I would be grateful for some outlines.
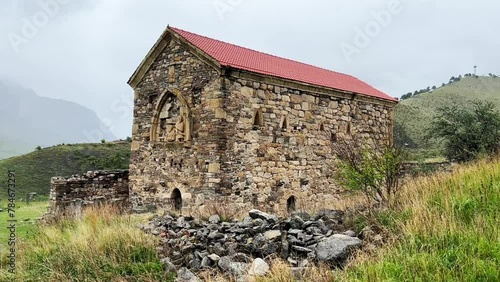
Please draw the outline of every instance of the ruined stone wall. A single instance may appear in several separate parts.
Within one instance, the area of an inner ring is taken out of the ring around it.
[[[53,216],[77,216],[81,214],[83,209],[87,207],[106,204],[116,205],[121,208],[128,208],[129,187],[128,176],[128,170],[119,170],[117,171],[93,171],[80,175],[75,175],[67,178],[63,177],[53,177],[51,180],[50,203],[50,209],[49,214]]]
[[[219,107],[224,98],[220,88],[219,73],[190,52],[186,47],[173,39],[160,54],[135,90],[132,154],[130,168],[131,196],[132,204],[137,208],[152,206],[168,208],[174,208],[177,203],[173,200],[180,192],[183,207],[199,206],[204,200],[203,194],[215,194],[217,183],[212,181],[212,171],[217,171],[221,151],[225,148],[224,137],[218,133],[225,124],[220,118],[226,114]],[[187,112],[184,127],[183,140],[178,140],[179,136],[177,129],[181,112]],[[161,118],[165,117],[165,134],[157,133],[157,140],[151,140],[151,129],[156,127],[160,132],[163,126]],[[155,116],[161,117],[155,125]],[[175,109],[180,105],[180,110]]]
[[[228,142],[223,168],[229,193],[236,203],[247,208],[255,207],[265,210],[284,210],[289,203],[298,208],[312,208],[311,204],[323,207],[337,200],[342,190],[334,184],[332,176],[335,169],[333,156],[331,150],[331,144],[345,138],[357,135],[372,141],[375,146],[389,143],[392,131],[391,118],[392,106],[370,102],[364,102],[351,98],[342,98],[324,94],[318,94],[266,83],[262,81],[231,78],[226,81],[226,90],[228,97],[225,106],[229,115],[226,117]]]

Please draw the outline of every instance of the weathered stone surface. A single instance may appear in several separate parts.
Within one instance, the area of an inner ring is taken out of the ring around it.
[[[189,269],[185,268],[181,268],[177,273],[177,277],[175,280],[175,282],[201,282],[201,280],[194,275]]]
[[[274,215],[269,214],[261,211],[257,210],[254,209],[249,212],[249,216],[252,218],[257,219],[262,219],[267,221],[271,223],[276,223],[278,220],[278,218]]]
[[[328,251],[327,255],[318,254],[319,259],[329,256],[336,257],[335,262],[341,262],[344,254],[354,245],[352,241],[359,239],[343,235],[334,235],[327,239],[334,231],[342,228],[343,213],[323,213],[319,216],[311,217],[307,215],[302,216],[310,219],[297,228],[291,228],[291,218],[280,219],[274,215],[252,210],[251,214],[255,218],[247,217],[241,221],[221,222],[217,223],[186,217],[170,215],[156,216],[147,224],[141,224],[139,227],[146,232],[160,237],[161,245],[157,250],[161,257],[169,257],[169,260],[162,260],[162,262],[172,262],[173,268],[170,264],[169,269],[186,267],[195,273],[204,270],[218,270],[241,280],[244,275],[252,274],[259,275],[264,272],[265,264],[260,259],[270,256],[278,256],[290,262],[292,266],[306,267],[311,261],[317,261],[317,254],[319,248]],[[325,225],[324,220],[331,218],[325,215],[335,216],[335,220],[329,225]],[[336,240],[335,244],[330,243],[325,247],[321,246],[329,240]],[[255,271],[250,270],[251,265],[258,266]],[[262,218],[274,219],[269,221]],[[292,218],[298,218],[294,214]],[[350,237],[351,241],[346,240]]]
[[[230,274],[235,277],[239,277],[245,274],[246,273],[249,266],[247,263],[237,262],[232,261],[229,257],[225,256],[227,257],[221,257],[221,258],[218,263],[218,266],[225,272]]]
[[[212,224],[218,224],[220,221],[220,217],[217,215],[214,215],[210,216],[208,221]]]
[[[170,258],[164,258],[160,260],[160,262],[163,266],[164,267],[164,271],[168,273],[170,272],[174,272],[176,271],[176,267],[175,266],[170,260]]]
[[[362,242],[360,239],[341,234],[335,234],[330,237],[318,243],[315,250],[317,259],[321,261],[326,261],[344,259],[349,255],[350,251],[359,246]]]
[[[132,145],[130,172],[131,203],[135,209],[151,205],[197,215],[210,204],[220,204],[222,194],[227,206],[247,210],[255,208],[269,213],[312,204],[322,207],[338,199],[343,188],[337,186],[331,176],[335,168],[335,159],[330,148],[333,143],[353,135],[359,135],[373,142],[373,146],[387,143],[391,136],[393,104],[370,98],[349,95],[331,90],[311,89],[302,85],[276,79],[234,76],[229,72],[218,70],[193,53],[191,48],[174,38],[151,60],[151,65],[133,85],[135,94]]]
[[[264,237],[268,240],[273,240],[277,238],[280,238],[281,236],[281,232],[278,230],[269,230],[264,233]]]
[[[90,171],[85,174],[71,176],[67,178],[61,177],[53,177],[51,180],[50,203],[50,207],[49,214],[45,217],[74,216],[80,216],[84,208],[99,205],[114,205],[118,208],[123,209],[128,209],[129,189],[129,170],[117,170],[115,171]]]
[[[252,263],[248,272],[249,275],[256,276],[263,276],[267,274],[270,268],[268,264],[262,259],[260,258],[256,258]]]

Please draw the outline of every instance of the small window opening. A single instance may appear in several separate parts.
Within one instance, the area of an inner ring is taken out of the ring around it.
[[[263,125],[263,120],[262,113],[260,109],[259,109],[255,111],[253,121],[253,129],[256,130]]]
[[[320,126],[320,131],[325,131],[324,123],[321,123]]]
[[[333,142],[337,142],[337,134],[332,132],[331,135],[331,141]]]
[[[176,188],[177,189],[174,189],[171,195],[171,198],[174,210],[179,211],[182,209],[182,196],[180,190]]]
[[[285,115],[282,119],[281,125],[281,129],[282,131],[286,131],[288,127],[288,117],[286,116]]]
[[[296,210],[296,197],[294,196],[290,196],[287,200],[287,211],[290,213]]]

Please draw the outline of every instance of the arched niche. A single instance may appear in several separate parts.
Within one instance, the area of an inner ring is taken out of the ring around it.
[[[168,143],[190,141],[192,137],[192,119],[191,110],[186,100],[178,90],[171,89],[164,92],[156,105],[153,117],[150,136],[151,143],[162,142]]]
[[[177,189],[177,188],[173,190],[171,196],[172,206],[174,209],[174,210],[178,211],[182,210],[182,195],[179,189]]]
[[[296,210],[296,197],[292,195],[293,196],[290,196],[287,200],[287,211],[290,213]]]

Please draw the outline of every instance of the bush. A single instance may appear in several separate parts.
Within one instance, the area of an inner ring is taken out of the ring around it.
[[[442,138],[445,143],[444,155],[451,161],[463,162],[475,159],[482,155],[492,155],[498,152],[500,147],[500,112],[496,111],[493,103],[488,102],[474,101],[472,111],[454,106],[439,108],[438,113],[432,123],[430,134]]]
[[[386,205],[396,195],[400,186],[400,180],[403,162],[405,155],[403,151],[392,146],[387,146],[376,148],[371,148],[364,146],[362,140],[341,141],[333,145],[333,153],[338,158],[336,178],[340,184],[350,190],[358,191],[362,191],[370,201],[374,200],[377,204]]]

